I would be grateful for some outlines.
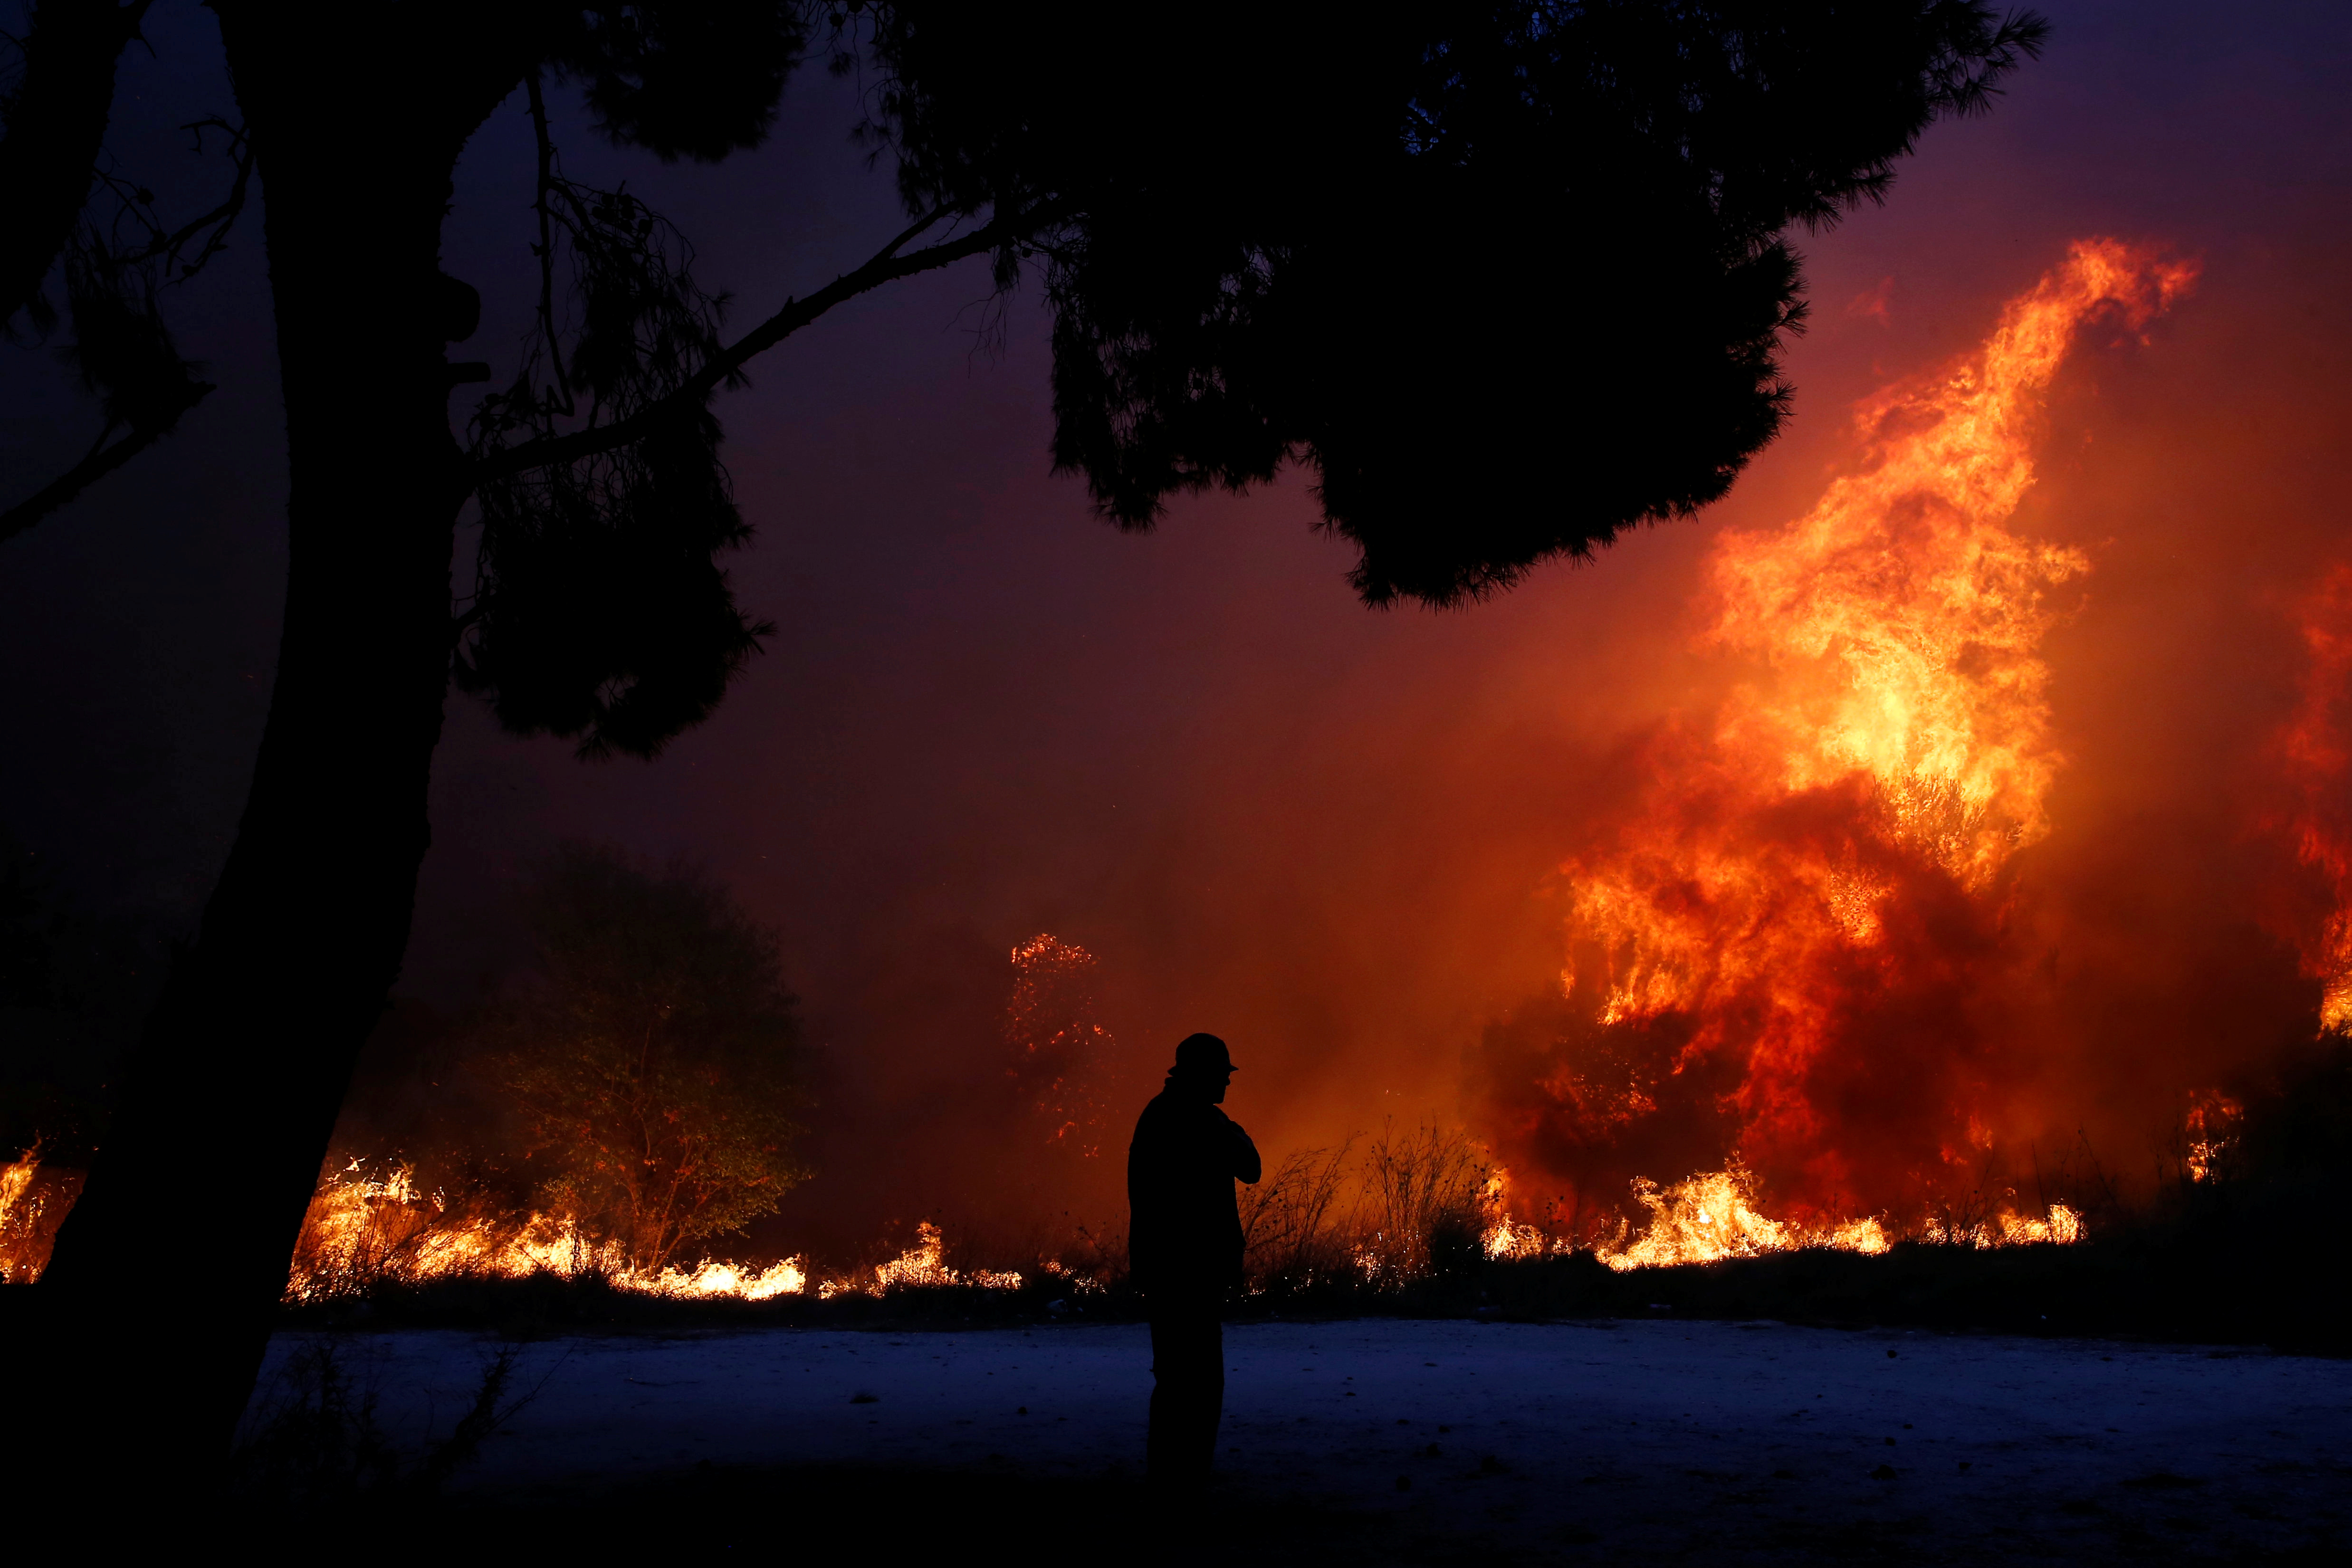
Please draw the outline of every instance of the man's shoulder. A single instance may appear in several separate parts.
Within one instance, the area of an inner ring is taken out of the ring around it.
[[[1168,1093],[1163,1091],[1147,1101],[1138,1117],[1135,1136],[1139,1140],[1156,1132],[1165,1127],[1173,1112],[1172,1103]]]
[[[1149,1100],[1139,1116],[1134,1138],[1139,1142],[1166,1137],[1197,1136],[1203,1129],[1227,1121],[1221,1109],[1201,1100],[1164,1090]]]

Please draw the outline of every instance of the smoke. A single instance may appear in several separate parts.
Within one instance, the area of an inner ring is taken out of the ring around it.
[[[1013,948],[1046,931],[1097,955],[1099,1017],[1132,1064],[1104,1165],[1178,1037],[1205,1028],[1231,1040],[1242,1068],[1227,1107],[1275,1157],[1398,1121],[1467,1123],[1509,1152],[1514,1176],[1622,1207],[1635,1175],[1672,1184],[1741,1145],[1745,1064],[1726,1049],[1657,1084],[1641,1137],[1534,1142],[1540,1097],[1496,1098],[1598,1015],[1606,965],[1566,941],[1578,884],[1562,865],[1605,846],[1679,749],[1707,749],[1748,656],[1714,643],[1717,540],[1786,530],[1862,458],[1849,411],[1966,356],[2084,231],[2158,237],[2204,264],[2195,292],[2140,328],[2096,321],[2051,381],[2009,535],[2083,563],[2043,591],[2041,823],[1982,889],[1884,838],[1836,789],[1741,830],[1858,846],[1899,964],[1856,990],[1800,1082],[1849,1167],[1809,1164],[1811,1135],[1783,1140],[1759,1199],[1860,1205],[1936,1187],[1952,1131],[1981,1161],[1960,1106],[2020,1170],[2084,1140],[2124,1176],[2145,1175],[2193,1089],[2264,1074],[2309,1047],[2323,982],[2305,969],[2334,895],[2296,854],[2277,739],[2304,698],[2298,601],[2344,556],[2342,429],[2352,364],[2340,194],[2312,162],[2345,121],[2323,47],[2282,43],[2272,19],[2224,38],[2188,7],[2069,18],[2062,47],[1988,120],[1948,128],[1906,165],[1892,202],[1808,243],[1815,321],[1790,353],[1797,416],[1724,503],[1460,615],[1362,611],[1297,482],[1189,502],[1149,538],[1102,530],[1077,489],[1043,478],[1049,422],[1040,324],[1015,312],[1003,361],[975,365],[948,321],[971,291],[956,279],[895,296],[730,407],[741,494],[764,532],[737,574],[745,603],[788,629],[716,716],[658,767],[592,769],[499,739],[455,709],[411,984],[471,973],[488,946],[478,887],[519,845],[578,834],[699,858],[780,930],[825,1069],[810,1153],[819,1173],[773,1222],[777,1249],[866,1247],[890,1220],[1034,1207],[994,1139],[1012,1107],[1000,1052]],[[1637,1070],[1682,1052],[1689,1021],[1660,1017],[1655,1040],[1581,1068],[1588,1095],[1631,1094]]]

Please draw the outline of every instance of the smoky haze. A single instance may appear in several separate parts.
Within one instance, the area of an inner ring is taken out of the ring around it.
[[[740,599],[781,631],[715,717],[655,763],[578,764],[560,744],[506,739],[466,700],[453,699],[404,994],[459,1009],[519,962],[512,893],[533,857],[566,837],[706,865],[778,931],[822,1061],[812,1181],[760,1233],[775,1246],[850,1251],[922,1214],[1012,1226],[1037,1217],[1005,1155],[1003,1023],[1015,944],[1048,931],[1097,956],[1099,1008],[1136,1104],[1188,1031],[1223,1035],[1243,1068],[1228,1106],[1271,1155],[1397,1121],[1491,1121],[1474,1059],[1485,1028],[1556,986],[1564,960],[1562,862],[1642,783],[1642,742],[1675,715],[1706,713],[1733,673],[1695,646],[1712,541],[1801,515],[1852,451],[1844,411],[1877,388],[1962,354],[2074,238],[2110,234],[2198,258],[2197,290],[2137,340],[2087,339],[2059,376],[2018,533],[2081,548],[2091,561],[2044,646],[2057,749],[2048,837],[2019,853],[2010,920],[2050,965],[1986,1036],[2022,1136],[2079,1128],[2120,1163],[2141,1162],[2189,1089],[2256,1067],[2308,1037],[2319,994],[2283,927],[2313,919],[2314,897],[2262,820],[2280,800],[2267,750],[2296,702],[2295,596],[2347,555],[2345,422],[2352,408],[2352,113],[2340,98],[2352,24],[2312,7],[2247,6],[2220,33],[2203,6],[2053,5],[2053,45],[1990,118],[1937,127],[1890,199],[1807,244],[1814,318],[1790,353],[1797,416],[1724,503],[1462,613],[1363,610],[1296,476],[1256,494],[1181,502],[1153,536],[1120,536],[1090,517],[1078,482],[1050,478],[1043,317],[1018,299],[991,337],[980,268],[908,283],[827,319],[723,405],[730,464],[759,542],[733,563]],[[267,346],[251,344],[258,244],[187,345],[238,377],[122,481],[14,547],[0,601],[16,757],[0,781],[5,821],[86,897],[184,924],[227,842],[259,721],[284,558]],[[813,79],[797,84],[774,150],[720,170],[644,171],[644,183],[751,310],[830,274],[898,220],[843,137],[850,103]],[[448,267],[482,286],[493,312],[469,351],[499,365],[522,329],[524,125],[509,105],[463,170]],[[68,438],[64,413],[10,397],[9,450]],[[1125,1131],[1117,1128],[1071,1206],[1108,1212]]]

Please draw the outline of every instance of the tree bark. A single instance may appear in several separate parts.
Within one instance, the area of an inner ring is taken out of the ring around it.
[[[6,106],[6,134],[0,145],[0,326],[5,326],[35,298],[86,204],[109,121],[119,56],[134,37],[151,0],[40,0],[22,45],[23,72],[18,90]]]
[[[427,845],[426,791],[450,666],[450,555],[466,479],[446,416],[448,381],[436,306],[439,240],[457,152],[521,74],[511,51],[430,25],[449,13],[405,6],[374,50],[349,48],[350,15],[334,8],[219,0],[215,5],[260,174],[289,454],[289,566],[276,683],[245,813],[194,944],[180,953],[129,1071],[84,1193],[60,1231],[35,1309],[52,1348],[15,1426],[40,1431],[36,1474],[100,1455],[146,1462],[141,1484],[201,1489],[215,1477],[260,1364],[297,1236],[357,1055],[383,1008],[407,941],[416,878]]]

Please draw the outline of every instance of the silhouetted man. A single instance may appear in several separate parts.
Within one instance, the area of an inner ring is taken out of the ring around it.
[[[1150,1403],[1147,1468],[1156,1481],[1204,1482],[1213,1467],[1223,1389],[1221,1312],[1226,1292],[1242,1279],[1244,1242],[1234,1183],[1259,1180],[1261,1160],[1248,1135],[1219,1109],[1234,1069],[1224,1041],[1210,1034],[1194,1034],[1181,1042],[1162,1091],[1147,1105],[1139,1120],[1129,1158],[1130,1269],[1150,1311],[1155,1385]]]

